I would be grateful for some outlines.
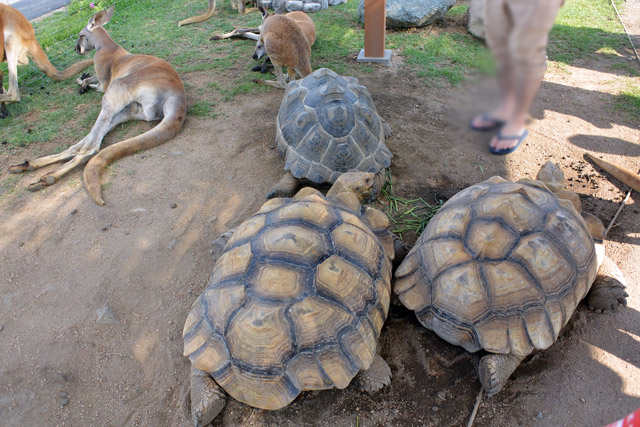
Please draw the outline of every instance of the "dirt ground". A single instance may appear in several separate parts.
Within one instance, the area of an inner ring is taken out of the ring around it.
[[[182,327],[190,306],[204,288],[212,268],[211,243],[221,232],[237,225],[259,208],[268,189],[281,177],[283,163],[274,147],[276,109],[283,92],[274,90],[258,95],[242,95],[221,106],[223,113],[216,119],[188,117],[182,132],[160,147],[119,160],[104,174],[106,207],[96,206],[87,195],[78,170],[54,186],[35,194],[21,190],[2,196],[0,206],[0,425],[81,425],[128,426],[189,425],[183,410],[190,364],[182,355]],[[397,194],[404,196],[445,197],[495,174],[514,179],[534,177],[541,164],[552,159],[566,172],[570,189],[578,191],[586,209],[608,224],[629,188],[597,171],[582,156],[586,150],[636,171],[640,168],[640,119],[613,110],[616,75],[608,68],[615,61],[632,61],[631,49],[619,57],[601,56],[564,69],[549,69],[533,112],[529,139],[517,152],[504,158],[487,153],[489,136],[470,132],[465,124],[496,97],[496,84],[470,81],[457,88],[425,86],[396,55],[393,65],[358,77],[369,88],[382,117],[390,123],[394,132],[387,144],[395,156],[391,167]],[[526,360],[499,395],[481,402],[475,426],[599,426],[622,417],[640,405],[640,208],[634,192],[610,233],[606,253],[617,262],[628,280],[628,307],[611,314],[595,314],[581,304],[556,344]],[[301,426],[466,425],[480,387],[475,371],[478,357],[448,344],[420,326],[411,313],[394,307],[382,333],[381,349],[393,372],[393,385],[372,396],[352,388],[305,393],[285,409],[270,412],[254,409],[232,400],[213,424],[228,426]],[[37,153],[52,153],[56,145],[46,142],[0,158],[0,180],[8,176],[5,168]],[[196,102],[210,76],[205,73],[184,74],[190,103]],[[633,34],[640,34],[640,0],[628,0],[626,20]],[[23,188],[49,169],[22,176],[16,185]],[[149,129],[149,123],[133,125],[130,134]]]

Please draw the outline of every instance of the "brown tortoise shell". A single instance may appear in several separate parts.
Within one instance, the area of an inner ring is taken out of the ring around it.
[[[207,372],[235,399],[258,408],[278,409],[290,403],[301,391],[346,387],[359,370],[368,368],[373,361],[379,334],[388,312],[390,297],[391,261],[393,257],[393,241],[387,229],[389,223],[385,213],[361,205],[355,196],[344,193],[328,199],[316,190],[305,188],[292,198],[273,199],[263,205],[259,212],[241,224],[232,236],[215,265],[206,290],[195,302],[184,326],[184,354],[189,357],[194,367]]]
[[[534,349],[545,349],[552,344],[595,279],[597,263],[594,243],[585,223],[569,201],[559,199],[538,181],[512,183],[497,176],[463,190],[447,201],[434,217],[396,272],[395,291],[404,305],[415,312],[421,323],[452,344],[459,345],[472,353],[481,349],[496,353],[527,355]]]

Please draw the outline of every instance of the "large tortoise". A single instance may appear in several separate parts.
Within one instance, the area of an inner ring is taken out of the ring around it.
[[[288,85],[277,116],[276,147],[285,160],[285,171],[288,171],[267,197],[288,197],[294,193],[302,178],[315,183],[333,183],[342,174],[349,171],[380,172],[390,165],[392,156],[385,144],[385,139],[390,133],[390,127],[382,122],[373,103],[369,91],[353,77],[344,77],[327,68],[322,68],[300,80],[293,81]]]
[[[196,425],[207,425],[225,405],[225,391],[237,400],[258,408],[274,410],[286,406],[302,391],[346,387],[357,374],[359,388],[374,392],[390,382],[391,372],[387,364],[376,352],[377,340],[388,312],[391,291],[390,284],[394,244],[386,215],[378,210],[360,205],[360,200],[372,195],[375,174],[358,172],[343,175],[331,188],[326,197],[308,186],[291,198],[272,199],[233,232],[215,265],[207,287],[193,305],[184,327],[184,355],[191,359],[191,406]]]
[[[471,353],[482,349],[489,353],[480,360],[478,375],[484,390],[490,396],[501,390],[509,377],[523,359],[535,349],[546,349],[555,341],[579,303],[588,293],[588,305],[592,309],[600,311],[613,309],[626,302],[624,279],[616,265],[604,257],[603,235],[605,230],[597,218],[588,214],[580,215],[580,201],[575,193],[562,189],[564,180],[560,170],[550,163],[545,166],[538,175],[539,180],[513,183],[496,176],[461,191],[445,203],[429,224],[396,272],[394,291],[405,306],[415,312],[421,324],[452,344],[461,346]]]

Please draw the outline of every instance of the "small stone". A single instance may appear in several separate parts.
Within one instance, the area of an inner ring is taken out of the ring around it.
[[[69,403],[70,399],[68,398],[63,398],[60,402],[61,407],[64,407]]]
[[[66,392],[62,391],[60,393],[59,391],[59,395],[61,398],[65,398],[69,395]]]
[[[109,306],[104,306],[96,311],[98,316],[96,322],[99,323],[115,325],[119,325],[120,322],[117,316]]]
[[[184,154],[180,151],[173,151],[171,154],[175,156],[178,156]]]
[[[111,226],[111,224],[106,224],[108,225],[105,225],[102,227],[101,228],[102,231],[107,231]]]
[[[70,215],[75,215],[78,211],[79,210],[74,208],[70,213]]]
[[[584,398],[580,398],[580,400],[582,403],[586,403],[586,400]]]
[[[167,249],[172,249],[176,246],[177,242],[177,239],[172,239],[169,243],[167,247],[169,248]]]
[[[542,412],[538,412],[537,416],[536,417],[537,419],[541,419],[543,418],[543,414]]]
[[[177,204],[176,203],[172,203],[170,206],[171,209],[173,209],[177,208]]]
[[[133,213],[142,213],[148,211],[144,208],[136,208],[131,211]]]
[[[439,407],[437,406],[432,406],[431,410],[435,412],[437,412],[439,409]]]
[[[441,391],[437,393],[436,397],[440,400],[445,400],[446,396],[446,393],[443,391]]]
[[[1,333],[4,329],[4,325],[0,325],[0,331]]]

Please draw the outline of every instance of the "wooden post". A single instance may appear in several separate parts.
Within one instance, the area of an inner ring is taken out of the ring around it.
[[[364,14],[365,20],[365,37],[364,48],[360,53],[357,59],[358,62],[376,62],[389,64],[390,60],[390,50],[385,50],[386,10],[385,0],[365,0]]]

